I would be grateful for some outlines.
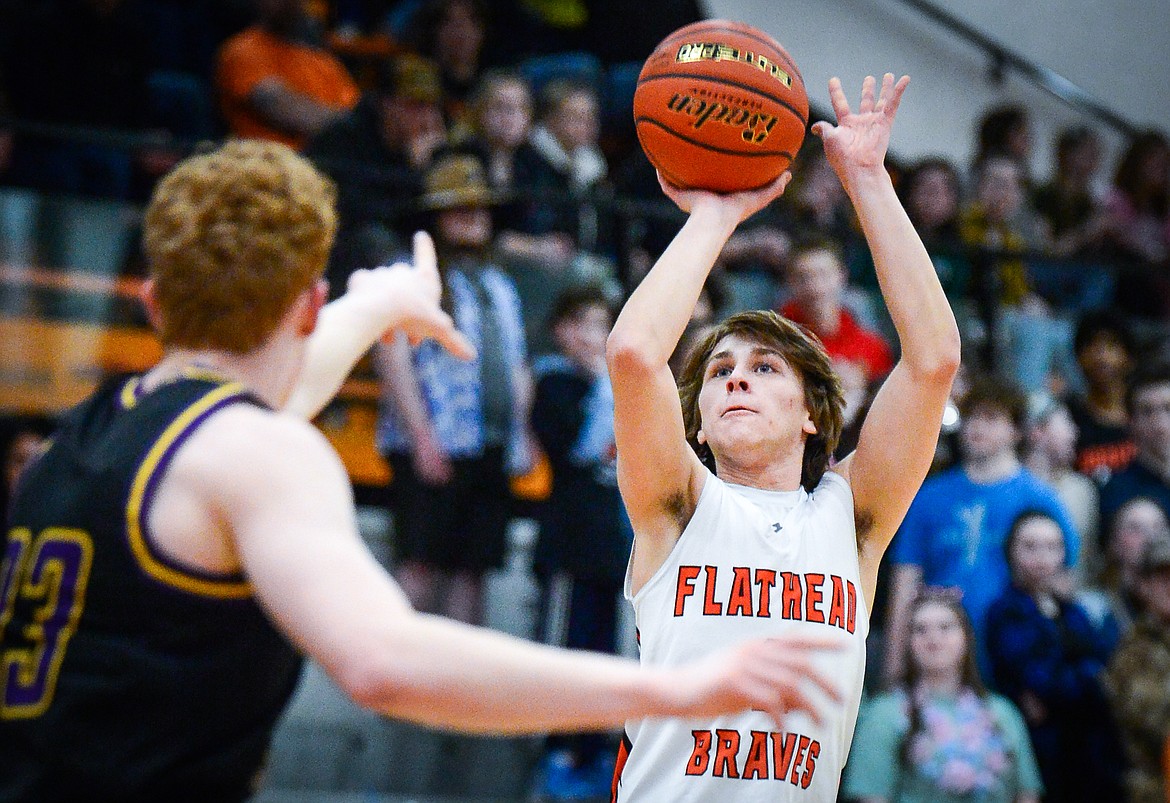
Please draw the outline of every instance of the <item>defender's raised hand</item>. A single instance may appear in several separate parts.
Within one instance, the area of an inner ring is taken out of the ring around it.
[[[880,92],[875,100],[876,79],[868,75],[863,82],[861,101],[857,111],[851,110],[840,80],[834,76],[829,83],[830,98],[837,120],[836,126],[822,121],[813,125],[812,132],[822,139],[827,158],[848,192],[851,179],[859,172],[884,170],[884,162],[894,119],[903,94],[910,80],[908,76],[903,76],[895,83],[893,74],[887,72],[883,77]]]
[[[347,285],[347,291],[369,298],[379,304],[386,319],[386,332],[382,339],[392,338],[399,331],[404,332],[413,345],[431,337],[458,358],[470,359],[475,356],[475,349],[456,328],[450,316],[439,308],[442,288],[434,245],[429,235],[424,232],[416,232],[413,242],[413,266],[402,264],[368,270],[358,270],[351,275]]]

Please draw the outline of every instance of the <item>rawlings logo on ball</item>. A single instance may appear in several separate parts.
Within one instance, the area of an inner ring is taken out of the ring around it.
[[[680,63],[689,63],[707,60],[716,61],[738,61],[755,66],[790,88],[794,84],[791,76],[766,56],[720,43],[687,43],[680,47],[675,60]]]
[[[717,122],[736,127],[743,127],[742,136],[745,141],[754,144],[760,144],[765,141],[778,120],[776,116],[742,107],[736,106],[713,100],[709,101],[683,94],[675,94],[666,105],[672,111],[695,117],[692,127],[698,129],[709,121]]]

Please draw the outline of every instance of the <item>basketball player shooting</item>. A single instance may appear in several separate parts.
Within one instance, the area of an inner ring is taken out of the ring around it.
[[[886,74],[875,98],[875,78],[865,78],[857,112],[851,110],[838,78],[828,84],[837,123],[813,126],[860,219],[901,345],[901,358],[876,396],[853,454],[829,467],[842,426],[842,390],[820,341],[771,311],[733,315],[697,344],[676,385],[667,362],[681,335],[716,257],[738,224],[782,194],[790,173],[762,190],[726,195],[674,188],[659,177],[664,191],[690,218],[624,306],[609,339],[607,357],[614,388],[619,484],[636,534],[626,589],[635,609],[643,665],[671,666],[759,635],[829,633],[843,650],[822,665],[846,695],[821,721],[794,713],[779,730],[763,711],[698,720],[645,719],[629,721],[615,789],[615,800],[834,801],[851,740],[861,695],[869,611],[873,602],[879,562],[929,468],[960,351],[957,325],[925,249],[898,201],[884,163],[892,124],[909,79]]]

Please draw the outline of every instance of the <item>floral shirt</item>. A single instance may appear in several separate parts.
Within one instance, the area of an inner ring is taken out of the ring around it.
[[[475,360],[465,361],[452,356],[433,340],[427,340],[413,350],[413,364],[437,439],[449,456],[456,457],[476,457],[482,453],[486,438],[483,415],[483,394],[480,360],[484,358],[483,316],[492,315],[498,321],[502,337],[503,361],[513,371],[526,370],[527,350],[519,296],[511,279],[501,271],[488,265],[476,273],[491,307],[485,306],[467,274],[458,270],[448,272],[447,282],[453,301],[453,315],[457,328],[468,337],[479,353]],[[407,452],[410,448],[409,434],[399,412],[393,404],[384,404],[378,428],[378,445],[384,453]],[[515,474],[526,470],[528,457],[523,407],[516,403],[506,443],[509,466]]]
[[[967,689],[955,696],[921,698],[922,725],[909,744],[909,765],[902,763],[902,745],[909,727],[909,696],[901,690],[874,697],[863,705],[844,780],[846,797],[880,797],[904,803],[1012,803],[1020,793],[1039,793],[1042,786],[1023,719],[1008,699],[992,694],[982,698]]]

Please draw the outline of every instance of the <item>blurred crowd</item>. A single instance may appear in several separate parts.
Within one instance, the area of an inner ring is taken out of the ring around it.
[[[447,308],[478,349],[478,360],[463,364],[431,344],[385,343],[373,357],[383,390],[376,445],[394,470],[395,572],[416,607],[471,622],[482,622],[482,580],[505,559],[507,523],[518,514],[540,522],[533,567],[540,589],[540,639],[605,652],[617,650],[620,595],[631,536],[615,483],[611,393],[604,365],[604,345],[616,307],[674,235],[681,219],[662,199],[654,172],[637,146],[629,111],[641,60],[665,34],[701,16],[698,2],[657,0],[628,15],[612,0],[334,0],[5,0],[0,3],[0,184],[46,193],[142,202],[160,176],[199,144],[231,136],[275,139],[305,153],[336,182],[340,228],[328,273],[335,294],[355,269],[400,259],[420,227],[436,237]],[[907,516],[881,578],[871,637],[870,684],[843,789],[861,801],[1166,801],[1170,742],[1170,149],[1165,131],[1139,132],[1111,165],[1091,124],[1060,131],[1049,168],[1036,175],[1029,110],[1011,105],[988,109],[973,135],[970,165],[935,156],[892,166],[901,198],[929,250],[964,334],[965,357],[932,471]],[[716,318],[746,308],[775,308],[821,337],[846,387],[848,424],[838,457],[851,450],[872,392],[897,359],[897,345],[848,201],[814,140],[800,152],[786,196],[742,226],[726,246],[678,354]],[[541,800],[604,796],[615,753],[605,737],[551,739],[533,784]],[[5,436],[5,483],[52,422],[20,417]]]

